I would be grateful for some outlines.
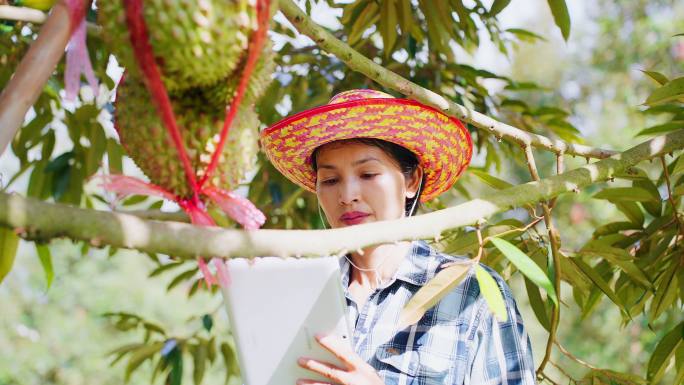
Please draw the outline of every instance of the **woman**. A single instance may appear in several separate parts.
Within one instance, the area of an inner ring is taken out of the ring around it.
[[[399,331],[394,328],[401,311],[410,298],[446,264],[465,259],[439,253],[422,241],[377,245],[341,258],[342,277],[350,319],[354,327],[352,346],[334,336],[319,336],[316,340],[344,363],[341,367],[305,357],[299,358],[298,365],[330,379],[331,384],[360,385],[389,384],[535,384],[534,367],[530,343],[514,300],[505,282],[492,270],[488,268],[499,284],[507,307],[508,321],[499,323],[489,310],[474,276],[470,276],[448,294],[416,324]],[[278,170],[295,183],[316,194],[327,221],[334,228],[399,218],[415,214],[417,202],[429,200],[450,188],[469,163],[473,147],[468,132],[460,122],[418,102],[394,98],[382,92],[370,90],[351,90],[336,95],[328,104],[288,117],[262,132],[261,142],[269,158]],[[301,379],[297,384],[321,384],[319,381]]]

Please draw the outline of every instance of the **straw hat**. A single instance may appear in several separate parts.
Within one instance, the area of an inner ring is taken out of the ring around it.
[[[344,91],[336,95],[327,104],[301,112],[286,118],[261,132],[260,141],[269,159],[282,174],[295,183],[312,192],[316,192],[316,175],[313,170],[311,155],[317,147],[334,141],[357,138],[374,138],[391,142],[409,149],[416,155],[425,173],[425,180],[421,201],[425,202],[449,189],[469,164],[472,153],[472,142],[469,132],[460,121],[413,100],[396,98],[383,92],[366,89]]]

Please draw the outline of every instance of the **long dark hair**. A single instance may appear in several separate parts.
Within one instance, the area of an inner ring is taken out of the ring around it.
[[[404,147],[388,141],[374,138],[356,138],[337,141],[333,143],[343,142],[346,143],[358,143],[376,147],[380,149],[396,161],[403,175],[408,179],[412,177],[416,171],[419,165],[418,157],[412,152]],[[424,174],[418,191],[415,197],[406,199],[405,204],[405,212],[407,216],[414,215],[417,210],[420,206],[420,195],[422,192],[422,188],[424,181]],[[311,158],[313,170],[317,173],[317,154],[320,146],[313,151]],[[415,207],[412,213],[411,210],[415,202]]]

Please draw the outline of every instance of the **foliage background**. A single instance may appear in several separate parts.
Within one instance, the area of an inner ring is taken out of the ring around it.
[[[14,268],[0,287],[0,384],[40,384],[123,383],[126,360],[110,367],[107,353],[121,345],[140,341],[145,336],[142,327],[121,331],[104,312],[131,312],[162,326],[171,336],[228,336],[228,326],[219,297],[201,290],[187,298],[196,281],[183,282],[166,292],[176,273],[147,278],[165,256],[149,256],[133,252],[90,249],[64,240],[51,243],[54,278],[49,289],[34,244],[21,242]],[[684,40],[670,37],[683,31],[684,3],[673,1],[568,1],[573,25],[569,40],[565,43],[544,1],[516,0],[499,15],[502,29],[523,27],[546,38],[528,37],[509,45],[505,56],[481,29],[479,46],[454,47],[456,61],[514,79],[519,84],[536,83],[540,88],[517,88],[495,78],[482,81],[497,104],[510,103],[497,113],[518,125],[533,124],[535,118],[519,114],[515,107],[547,105],[569,110],[568,120],[590,144],[622,150],[644,139],[634,136],[642,129],[662,122],[662,117],[642,114],[640,106],[657,84],[638,70],[653,69],[673,77],[684,72]],[[82,200],[80,191],[69,186],[77,169],[87,174],[99,167],[101,156],[88,157],[95,145],[79,146],[80,136],[101,137],[99,152],[115,153],[107,89],[95,101],[97,108],[69,106],[54,108],[61,85],[51,84],[53,95],[47,92],[35,107],[38,115],[47,110],[55,136],[52,157],[41,157],[41,149],[21,153],[15,146],[0,157],[3,187],[20,169],[22,156],[34,161],[32,167],[48,167],[43,176],[66,181],[39,188],[31,183],[31,169],[15,180],[9,190],[27,193],[66,202],[103,207],[96,199],[97,187],[86,184],[88,199]],[[649,325],[647,317],[639,316],[625,329],[618,309],[605,298],[586,316],[572,301],[571,289],[565,285],[566,301],[558,337],[569,351],[598,367],[645,376],[648,360],[660,338],[682,319],[680,306]],[[288,91],[272,92],[262,103],[260,112],[263,122],[269,124],[287,113],[325,102],[332,93],[351,85],[370,85],[358,75],[350,75],[333,89],[319,69],[325,65],[333,78],[344,75],[343,66],[293,40],[280,50],[301,50],[303,55],[316,54],[317,63],[292,53],[288,63],[281,62],[280,82],[290,76]],[[565,249],[582,247],[598,226],[624,217],[612,204],[591,198],[601,185],[559,200],[555,211]],[[291,228],[317,227],[317,219],[309,214],[312,197],[289,186],[263,183],[249,193],[268,208],[270,227]],[[488,141],[474,159],[474,166],[485,167],[513,184],[530,180],[521,157]],[[518,274],[510,282],[530,331],[537,363],[543,354],[547,332],[538,324],[527,300],[525,287]],[[491,189],[474,176],[466,176],[443,205],[468,199]],[[107,57],[95,57],[99,80],[108,79],[106,88],[111,90],[119,74]],[[555,359],[574,378],[580,378],[588,369],[560,354]],[[131,376],[130,383],[148,384],[153,363],[147,361]],[[223,381],[226,373],[218,362],[207,369],[204,383]],[[554,159],[540,156],[541,173],[550,175]],[[266,165],[254,180],[278,178]],[[363,43],[378,38],[377,34],[359,42],[358,49],[367,54],[374,48]],[[122,163],[125,172],[136,174],[135,166],[125,157]],[[6,82],[12,67],[3,63],[0,84]],[[207,332],[201,316],[210,314],[214,326]],[[126,207],[144,208],[158,203],[149,200]],[[340,26],[334,18],[322,18],[333,30]],[[313,6],[313,12],[331,12],[325,4]],[[184,371],[184,383],[192,382],[193,370]],[[569,160],[568,169],[583,163],[584,159]],[[525,216],[519,209],[500,218]],[[81,123],[82,132],[76,132],[69,120]],[[88,104],[88,89],[84,87],[81,98]],[[115,171],[117,163],[109,160],[104,165]],[[67,152],[72,160],[54,161]],[[656,174],[657,163],[643,168]],[[430,65],[440,61],[428,61],[423,71],[430,73]],[[474,97],[471,102],[477,104],[482,98]],[[192,368],[189,355],[185,367]],[[672,372],[662,383],[674,378]],[[501,155],[497,163],[492,153]],[[424,82],[434,85],[435,78]]]

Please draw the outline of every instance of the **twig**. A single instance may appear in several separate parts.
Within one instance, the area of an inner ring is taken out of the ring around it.
[[[530,133],[498,121],[488,116],[456,103],[416,84],[387,69],[364,56],[331,34],[324,28],[314,22],[291,0],[280,0],[279,5],[282,12],[299,32],[309,37],[319,46],[326,51],[334,55],[346,64],[351,69],[361,73],[387,88],[392,89],[414,99],[439,110],[450,116],[455,117],[473,125],[479,129],[504,139],[523,145],[529,145],[557,153],[564,153],[593,158],[605,158],[615,153],[614,151],[569,143],[559,140],[554,140],[541,135]]]
[[[677,223],[678,231],[677,235],[675,237],[675,243],[676,245],[681,234],[684,238],[684,227],[681,222],[679,216],[676,203],[674,200],[671,189],[671,183],[669,173],[666,162],[664,156],[659,157],[663,168],[664,176],[668,193],[668,199],[672,206],[673,216]]]
[[[601,371],[599,372],[604,372],[604,370],[592,365],[587,362],[580,359],[575,356],[561,345],[560,342],[556,341],[555,340],[555,344],[562,353],[572,360],[583,366],[592,370]]]
[[[546,201],[541,203],[545,223],[551,245],[554,269],[554,284],[556,292],[560,302],[561,294],[561,287],[560,256],[558,251],[560,247],[560,239],[554,226],[551,214],[551,209]],[[560,318],[560,303],[554,306],[550,321],[551,323],[544,357],[537,370],[538,373],[543,373],[545,366],[550,359],[555,338]],[[532,150],[531,146],[524,146],[524,151],[526,160],[531,176],[535,181],[539,181],[540,178]]]
[[[45,240],[61,237],[88,241],[95,245],[108,245],[166,254],[188,259],[201,255],[227,258],[237,256],[247,257],[272,255],[279,256],[311,256],[332,255],[343,249],[353,250],[371,245],[411,239],[430,239],[447,230],[473,224],[496,213],[531,202],[546,200],[575,188],[587,186],[606,179],[637,163],[684,147],[684,130],[679,130],[649,140],[612,158],[602,160],[559,175],[497,191],[459,205],[427,214],[391,221],[377,222],[329,230],[263,230],[249,231],[202,227],[174,222],[146,221],[132,215],[98,211],[45,202],[12,194],[0,193],[0,226],[10,227],[25,238]]]
[[[577,381],[577,380],[567,373],[562,367],[557,364],[552,360],[549,360],[549,363],[555,367],[557,369],[566,377],[571,381],[576,383]]]

